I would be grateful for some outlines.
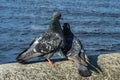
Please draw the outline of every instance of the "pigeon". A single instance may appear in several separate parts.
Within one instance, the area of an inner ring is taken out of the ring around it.
[[[55,65],[50,59],[53,55],[55,52],[60,51],[58,50],[64,46],[64,38],[63,34],[59,20],[61,19],[61,13],[59,12],[55,12],[52,16],[50,23],[49,29],[44,33],[38,37],[36,38],[35,39],[31,44],[28,49],[27,49],[18,55],[16,59],[18,62],[22,63],[29,59],[36,57],[42,57],[48,60],[49,64],[53,65],[53,66]]]
[[[70,27],[69,23],[64,23],[63,26],[63,33],[65,41],[65,47],[61,48],[61,49],[63,53],[68,59],[73,61],[76,65],[78,69],[80,75],[86,77],[90,76],[91,74],[90,70],[88,68],[88,62],[89,62],[87,57],[85,53],[85,51],[82,44],[79,39],[75,36],[74,35],[71,30]]]

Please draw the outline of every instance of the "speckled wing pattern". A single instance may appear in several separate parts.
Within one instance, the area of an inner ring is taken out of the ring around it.
[[[59,35],[59,34],[52,32],[47,32],[40,37],[35,40],[34,44],[36,44],[35,47],[35,51],[36,51],[43,54],[43,55],[48,54],[52,52],[54,52],[59,49],[60,45],[61,47],[62,40],[60,36]]]
[[[74,54],[73,53],[78,53],[76,55],[80,55],[82,51],[83,53],[84,50],[82,45],[80,41],[76,38],[76,36],[73,37],[73,42],[72,42],[72,46],[71,49],[68,51],[68,53]],[[74,55],[75,55],[75,54]]]
[[[77,39],[74,37],[72,43],[72,45],[70,46],[72,46],[70,50],[68,51],[68,55],[72,54],[71,55],[73,54],[74,55],[78,55],[81,49],[81,47]],[[75,54],[76,53],[78,54]]]
[[[51,57],[52,57],[52,56],[58,49],[59,51],[59,47],[60,48],[62,43],[62,39],[59,35],[58,33],[54,33],[53,31],[48,31],[42,35],[39,37],[38,37],[33,41],[32,42],[29,48],[24,51],[20,54],[18,55],[17,60],[21,62],[23,61],[23,62],[28,59],[39,56],[40,57],[44,57],[48,59]]]

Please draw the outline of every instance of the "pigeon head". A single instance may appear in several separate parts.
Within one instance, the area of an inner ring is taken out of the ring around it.
[[[70,35],[72,33],[70,27],[69,23],[64,23],[63,26],[63,31],[64,35]]]
[[[55,12],[54,14],[53,12],[52,19],[53,20],[57,20],[61,19],[61,13],[59,12]]]
[[[69,23],[64,23],[63,25],[63,29],[66,30],[70,30],[70,26]]]
[[[60,30],[60,24],[59,20],[61,19],[61,13],[60,12],[56,12],[54,13],[53,13],[50,23],[50,29],[54,29],[55,30],[59,28]]]

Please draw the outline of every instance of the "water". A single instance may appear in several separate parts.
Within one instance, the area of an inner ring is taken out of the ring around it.
[[[88,55],[94,55],[108,53],[116,52],[120,52],[120,13],[120,6],[119,0],[76,0],[72,1],[68,0],[0,0],[0,63],[6,63],[10,62],[15,61],[16,56],[29,46],[29,45],[34,38],[40,35],[48,29],[50,18],[54,11],[60,11],[62,14],[63,20],[60,21],[62,25],[65,21],[66,22],[70,23],[73,33],[80,39],[84,46]]]

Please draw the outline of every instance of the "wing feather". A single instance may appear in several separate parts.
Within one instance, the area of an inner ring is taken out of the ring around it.
[[[43,36],[39,38],[38,38],[38,40],[36,41],[37,43],[35,47],[36,51],[40,52],[40,53],[44,53],[45,54],[56,51],[60,46],[62,42],[62,40],[61,37],[57,33],[52,33],[51,31],[50,33],[45,33],[45,34],[43,34]],[[38,41],[38,42],[37,42]]]

